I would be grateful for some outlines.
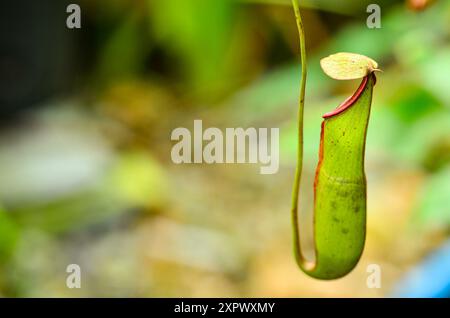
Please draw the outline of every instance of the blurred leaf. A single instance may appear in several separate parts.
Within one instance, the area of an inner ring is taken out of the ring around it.
[[[439,226],[445,229],[450,227],[450,205],[447,203],[450,196],[450,165],[447,168],[429,178],[423,190],[420,203],[419,204],[415,218],[417,222],[423,226]]]
[[[126,205],[115,197],[98,190],[91,189],[83,192],[79,193],[44,204],[36,204],[24,206],[14,210],[14,218],[22,227],[38,228],[43,231],[56,235],[84,229],[90,226],[97,225],[104,223],[128,212]]]
[[[403,122],[410,124],[417,121],[426,116],[440,110],[443,110],[440,104],[440,101],[435,98],[431,93],[421,87],[422,86],[406,84],[405,86],[400,86],[396,94],[389,102],[390,106],[390,110],[394,112]]]
[[[10,257],[15,247],[19,237],[19,229],[17,225],[13,222],[9,216],[6,211],[0,208],[0,263],[2,263]]]
[[[131,205],[136,206],[136,205],[158,207],[162,205],[167,197],[166,193],[169,191],[168,185],[162,168],[149,154],[136,152],[134,153],[126,153],[120,159],[111,175],[108,183],[112,190],[116,192],[116,196]]]
[[[233,45],[233,35],[235,27],[235,0],[219,0],[211,1],[207,0],[161,1],[148,0],[150,11],[150,24],[157,42],[161,42],[182,60],[182,71],[189,77],[184,81],[190,84],[190,89],[195,91],[189,93],[199,94],[209,97],[219,94],[229,83],[229,74],[246,64],[236,57],[241,53]],[[245,46],[241,47],[241,51],[246,50]]]
[[[144,69],[145,56],[148,51],[146,40],[148,37],[143,26],[142,15],[137,12],[131,11],[117,27],[117,28],[107,41],[101,53],[99,60],[98,73],[102,83],[105,82],[107,83],[115,79],[126,77],[135,76]]]
[[[450,135],[447,136],[432,143],[430,143],[429,151],[427,151],[423,159],[423,164],[426,169],[433,172],[441,169],[446,165],[450,164]]]
[[[437,50],[425,61],[419,65],[419,69],[421,72],[421,78],[423,85],[431,91],[444,102],[446,103],[448,109],[450,109],[450,96],[449,92],[450,88],[449,74],[450,66],[450,46],[446,46],[441,50]],[[450,6],[449,9],[450,12]]]

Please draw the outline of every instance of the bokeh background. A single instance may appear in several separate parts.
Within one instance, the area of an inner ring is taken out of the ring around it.
[[[321,0],[301,1],[307,37],[309,72],[305,120],[305,165],[301,227],[305,246],[311,246],[312,177],[317,163],[321,115],[335,107],[358,86],[358,82],[337,82],[325,76],[319,68],[319,58],[341,51],[365,54],[378,61],[384,72],[378,76],[367,143],[366,168],[368,183],[368,224],[367,243],[361,262],[351,274],[337,281],[321,282],[308,277],[296,268],[292,252],[289,211],[296,155],[296,115],[300,71],[297,33],[290,1],[236,0],[81,0],[82,29],[66,29],[66,0],[29,1],[1,1],[0,12],[0,295],[12,297],[182,297],[380,297],[403,296],[448,297],[450,288],[450,1],[436,0],[423,11],[412,10],[405,1],[379,0],[382,11],[382,29],[368,29],[366,7],[374,1],[349,0],[345,1]],[[179,127],[193,128],[193,119],[202,119],[205,127],[280,127],[281,165],[277,175],[259,175],[259,165],[174,165],[170,158],[172,129]],[[66,288],[67,264],[80,264],[82,271],[82,289]],[[383,273],[381,289],[370,289],[366,285],[368,264],[379,264]]]

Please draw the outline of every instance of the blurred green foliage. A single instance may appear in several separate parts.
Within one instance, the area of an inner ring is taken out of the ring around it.
[[[404,269],[412,266],[447,237],[450,229],[450,93],[450,2],[438,1],[426,11],[419,13],[409,11],[402,1],[382,1],[382,29],[371,30],[366,27],[366,5],[371,1],[304,1],[309,70],[305,119],[305,174],[312,178],[317,160],[321,115],[337,106],[359,84],[333,81],[323,74],[319,65],[320,58],[339,51],[361,53],[376,59],[384,72],[378,76],[368,137],[366,164],[369,194],[369,233],[366,251],[360,267],[349,277],[326,287],[301,276],[295,267],[291,254],[288,215],[297,141],[295,121],[300,74],[295,23],[289,1],[263,0],[140,0],[85,0],[81,2],[83,10],[84,36],[92,40],[80,48],[89,52],[91,66],[69,98],[61,98],[30,114],[28,125],[14,125],[0,135],[0,171],[4,179],[0,189],[0,201],[6,209],[0,211],[0,295],[39,296],[379,296],[387,294]],[[191,127],[193,118],[202,118],[208,125],[222,127],[281,127],[281,171],[269,180],[261,177],[249,166],[230,167],[174,166],[170,159],[170,132],[178,126]],[[380,291],[366,290],[364,264],[376,262],[386,266],[386,286]],[[65,265],[78,262],[86,271],[87,286],[79,291],[65,289]]]
[[[15,223],[4,210],[0,208],[0,234],[1,232],[0,239],[0,265],[6,261],[10,257],[13,252],[19,237],[19,227]]]

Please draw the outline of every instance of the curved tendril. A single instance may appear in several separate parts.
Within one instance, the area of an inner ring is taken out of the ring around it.
[[[314,267],[314,264],[306,261],[302,254],[300,242],[300,236],[298,224],[298,213],[299,195],[301,178],[303,163],[303,123],[304,111],[305,97],[307,70],[305,36],[304,28],[300,12],[298,0],[292,0],[300,41],[301,67],[302,72],[301,73],[300,92],[298,114],[298,138],[297,161],[297,165],[296,169],[292,200],[291,215],[293,228],[294,248],[294,253],[298,266],[303,269]]]

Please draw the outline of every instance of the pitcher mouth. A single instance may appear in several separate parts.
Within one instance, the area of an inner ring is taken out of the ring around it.
[[[355,93],[344,101],[343,103],[334,110],[323,115],[322,118],[327,119],[336,116],[340,114],[352,106],[357,101],[368,84],[369,80],[370,77],[373,76],[374,84],[375,86],[376,81],[376,77],[374,73],[370,73],[370,74],[364,77],[360,85]]]

